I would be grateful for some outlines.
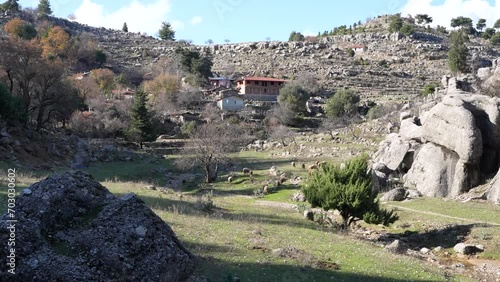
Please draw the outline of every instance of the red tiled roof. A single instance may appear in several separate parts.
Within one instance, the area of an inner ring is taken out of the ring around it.
[[[81,113],[83,117],[87,118],[88,117],[92,116],[93,114],[94,113],[89,111],[85,111]]]
[[[259,81],[276,82],[286,82],[286,80],[273,78],[267,77],[245,77],[237,81],[242,81],[244,80],[249,81]]]

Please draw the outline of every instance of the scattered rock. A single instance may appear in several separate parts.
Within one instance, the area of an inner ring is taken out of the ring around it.
[[[305,219],[313,221],[314,219],[314,212],[311,210],[305,210],[304,213],[304,217]]]
[[[423,247],[420,251],[420,253],[425,255],[430,253],[432,251],[429,249],[424,247],[424,249]]]
[[[293,193],[292,200],[292,201],[297,202],[306,202],[306,198],[304,194],[302,192],[298,192],[294,194]]]
[[[382,196],[380,200],[384,202],[395,201],[401,201],[405,200],[408,193],[406,189],[402,188],[396,188],[386,193]]]
[[[456,253],[464,255],[471,255],[481,251],[479,249],[474,245],[473,245],[462,243],[458,243],[453,248]],[[484,250],[484,247],[483,248]]]
[[[402,254],[406,253],[406,249],[407,250],[403,243],[398,240],[396,240],[391,243],[391,244],[386,246],[384,249],[390,252],[397,254]]]

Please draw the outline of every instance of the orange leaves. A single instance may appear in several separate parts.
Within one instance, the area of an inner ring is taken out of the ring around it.
[[[30,23],[19,18],[14,18],[5,24],[4,29],[8,34],[19,37],[19,38],[29,40],[35,37],[36,37],[36,33],[37,33],[35,29]]]
[[[60,26],[56,26],[51,28],[46,37],[42,38],[41,40],[43,52],[42,51],[42,56],[46,58],[57,57],[65,57],[68,49],[70,45],[70,37]]]

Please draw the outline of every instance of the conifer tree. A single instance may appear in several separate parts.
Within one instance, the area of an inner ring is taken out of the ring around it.
[[[355,218],[361,218],[366,222],[370,224],[381,224],[388,225],[396,221],[398,217],[393,211],[389,211],[381,208],[377,199],[377,195],[372,188],[372,175],[368,171],[367,156],[361,156],[346,162],[345,167],[328,163],[320,167],[317,171],[313,173],[307,184],[303,189],[304,194],[313,207],[320,207],[326,210],[338,210],[343,220],[343,228],[347,229],[351,224]]]
[[[40,0],[40,1],[37,8],[38,12],[38,16],[41,18],[48,17],[46,16],[52,15],[52,11],[51,9],[49,0]]]
[[[0,5],[0,8],[6,12],[15,13],[19,12],[20,8],[18,1],[19,0],[7,0],[7,1]]]
[[[126,22],[123,24],[122,31],[127,32],[128,32],[128,27]]]
[[[465,43],[468,39],[465,34],[461,31],[457,31],[450,34],[450,49],[448,53],[448,64],[451,72],[455,75],[459,73],[463,73],[467,72],[467,57],[468,51]]]
[[[143,142],[148,141],[153,141],[155,138],[154,130],[153,126],[151,122],[151,114],[147,107],[147,93],[143,91],[137,91],[134,100],[131,110],[131,123],[127,133],[127,137],[132,141],[139,143],[142,150],[143,146]]]

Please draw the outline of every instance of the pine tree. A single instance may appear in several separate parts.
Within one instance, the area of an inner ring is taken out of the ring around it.
[[[153,141],[155,138],[154,130],[153,126],[151,122],[151,114],[147,107],[147,96],[146,92],[142,91],[137,91],[134,100],[131,110],[131,123],[127,133],[127,137],[132,141],[139,142],[141,150],[143,147],[143,142],[148,141]]]
[[[367,155],[348,160],[343,168],[341,166],[332,164],[326,164],[320,167],[318,171],[314,172],[307,184],[303,189],[304,194],[313,207],[320,207],[326,210],[338,210],[343,220],[343,226],[346,230],[355,218],[361,218],[366,222],[370,224],[381,224],[388,225],[396,221],[399,217],[392,211],[388,211],[381,208],[377,199],[377,195],[372,188],[372,176],[368,171]]]
[[[126,22],[123,24],[122,31],[127,32],[128,32],[128,27]]]
[[[46,16],[52,15],[52,11],[51,9],[49,0],[40,0],[37,10],[38,10],[38,16],[41,18],[48,17]]]
[[[175,32],[172,28],[170,23],[162,22],[162,25],[160,30],[159,31],[159,37],[163,40],[167,40],[174,41],[175,39]]]
[[[455,75],[459,73],[463,73],[467,72],[467,57],[468,51],[465,43],[467,39],[466,35],[461,31],[457,31],[450,34],[450,49],[448,53],[448,64],[451,72]]]
[[[6,12],[15,13],[19,12],[20,8],[18,1],[19,0],[7,0],[7,1],[0,5],[0,8]]]

